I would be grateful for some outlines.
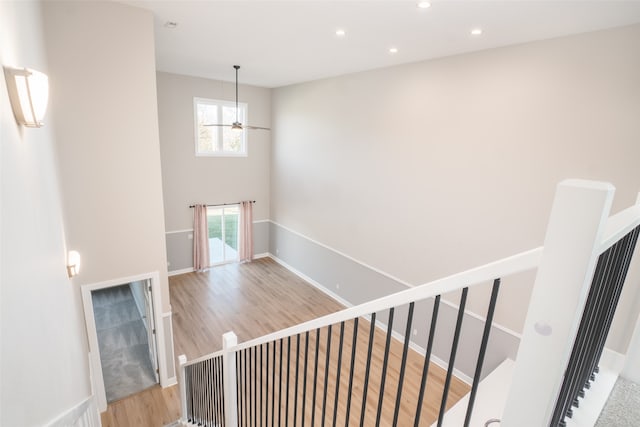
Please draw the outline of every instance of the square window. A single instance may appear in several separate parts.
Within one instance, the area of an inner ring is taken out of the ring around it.
[[[231,130],[231,125],[235,122],[246,123],[247,115],[247,103],[238,103],[237,112],[235,102],[200,98],[194,98],[195,130],[195,140],[196,156],[247,156],[246,131]],[[205,126],[210,124],[224,125],[226,126]]]

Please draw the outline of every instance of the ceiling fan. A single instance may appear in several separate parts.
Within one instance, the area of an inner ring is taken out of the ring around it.
[[[236,95],[235,104],[236,120],[231,124],[204,124],[203,126],[231,127],[231,130],[237,131],[241,131],[245,129],[266,130],[271,130],[270,128],[254,126],[244,125],[238,121],[238,71],[241,67],[238,65],[234,65],[236,81],[235,79],[235,93]]]

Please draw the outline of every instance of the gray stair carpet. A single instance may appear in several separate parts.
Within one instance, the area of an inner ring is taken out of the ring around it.
[[[106,393],[108,403],[112,402],[143,390],[156,384],[153,368],[149,357],[147,333],[128,284],[116,287],[94,291],[92,297]]]
[[[636,427],[640,426],[640,385],[620,377],[617,381],[606,404],[601,413],[595,427]]]

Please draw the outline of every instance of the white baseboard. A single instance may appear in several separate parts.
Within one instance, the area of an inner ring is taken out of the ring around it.
[[[194,272],[194,269],[192,268],[186,268],[184,269],[169,271],[168,274],[169,277],[177,275],[189,273]]]
[[[293,267],[274,255],[269,252],[268,256],[282,266],[303,280],[307,282],[324,293],[328,296],[341,304],[346,307],[352,307],[353,304],[331,291],[327,288],[298,270]]]
[[[264,252],[264,253],[256,254],[255,253],[253,257],[254,261],[256,259],[265,258],[270,256],[270,253],[268,252]]]

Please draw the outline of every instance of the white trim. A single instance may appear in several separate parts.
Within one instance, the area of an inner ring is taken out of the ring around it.
[[[268,256],[288,270],[313,286],[324,293],[331,298],[345,307],[349,308],[354,306],[353,304],[333,292],[316,281],[293,267],[274,255],[269,253]]]
[[[262,258],[269,257],[270,255],[270,253],[268,252],[264,252],[266,253],[254,254],[253,257],[254,260]]]
[[[156,326],[158,365],[160,373],[160,383],[162,387],[167,387],[172,379],[167,378],[167,360],[164,331],[164,326],[162,320],[164,316],[161,312],[162,307],[160,297],[161,291],[160,287],[159,272],[153,272],[95,283],[81,286],[81,290],[91,358],[93,377],[93,382],[92,386],[96,393],[96,403],[99,411],[104,412],[107,408],[107,403],[98,342],[91,293],[92,291],[127,284],[135,281],[148,280],[151,282],[154,306],[154,314]]]
[[[265,219],[261,220],[255,220],[254,219],[253,224],[257,224],[262,223],[273,222],[269,219]]]
[[[182,229],[184,230],[180,230],[166,231],[165,234],[175,234],[182,233],[193,232],[193,229]]]
[[[218,132],[217,138],[219,151],[203,152],[199,152],[198,147],[199,138],[198,119],[198,105],[200,104],[216,106],[219,110],[218,116],[218,120],[221,125],[222,121],[222,107],[238,108],[238,111],[242,111],[238,120],[246,125],[249,120],[249,108],[247,102],[240,102],[232,101],[216,99],[193,97],[194,129],[194,148],[196,157],[248,157],[248,141],[247,132],[243,130],[241,138],[242,142],[241,152],[224,151],[223,131],[223,127],[214,127]]]
[[[175,349],[174,342],[172,326],[172,310],[162,313],[163,329],[164,327],[164,318],[171,318],[169,323],[171,330],[168,335],[170,338],[170,348]],[[166,382],[161,386],[164,388],[172,386],[177,384],[177,369],[174,361],[174,377],[168,377],[168,372],[164,373],[167,375]],[[163,339],[165,335],[167,334],[163,334]],[[164,344],[164,338],[163,341]]]
[[[60,415],[53,420],[44,425],[47,427],[64,427],[68,426],[89,427],[96,427],[101,425],[100,416],[96,406],[94,396],[89,396]],[[83,417],[83,422],[79,424],[75,423]]]
[[[630,232],[640,225],[640,204],[636,204],[608,218],[605,227],[604,235],[602,239],[598,250],[600,254],[602,253],[612,246]]]
[[[272,220],[270,220],[271,223],[286,230],[315,244],[329,250],[350,260],[375,272],[386,277],[395,281],[409,288],[415,287],[415,285],[411,284],[388,273],[374,267],[349,255],[311,238],[290,228],[276,222]]]
[[[273,224],[287,231],[335,253],[348,259],[383,276],[388,278],[407,288],[415,288],[416,286],[402,280],[390,274],[369,265],[352,257],[329,246],[321,243],[289,228],[273,221],[269,221]],[[272,258],[293,272],[328,294],[333,298],[339,301],[346,301],[329,290],[316,282],[304,275],[299,274],[299,272],[270,253]],[[518,339],[521,339],[521,334],[493,321],[492,326]],[[487,319],[486,318],[465,308],[463,313],[483,322]],[[441,298],[441,302],[457,310],[460,306]],[[542,246],[532,251],[539,251],[541,257],[542,250]],[[347,305],[350,307],[353,305]]]
[[[195,271],[192,267],[191,268],[187,268],[178,270],[169,271],[168,274],[169,277],[182,274],[190,273]]]

